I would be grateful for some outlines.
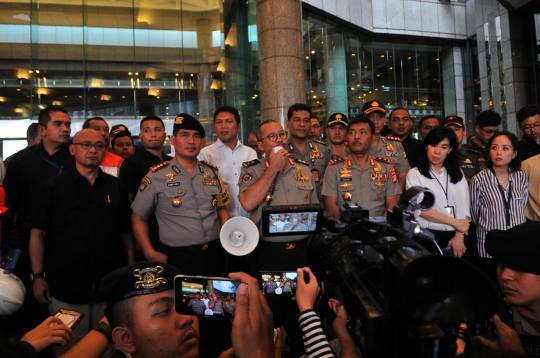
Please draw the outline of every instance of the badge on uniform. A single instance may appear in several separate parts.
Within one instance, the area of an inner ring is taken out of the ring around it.
[[[142,181],[141,182],[139,187],[139,191],[141,191],[141,192],[145,190],[147,186],[146,182]]]
[[[180,182],[174,182],[170,183],[167,183],[167,187],[171,187],[180,186]]]
[[[352,200],[352,194],[349,192],[347,191],[342,194],[342,196],[343,200],[347,202]]]
[[[213,198],[211,202],[212,207],[215,207],[217,205],[218,201],[216,198]]]
[[[144,289],[153,288],[167,283],[166,279],[159,276],[163,271],[163,267],[159,266],[156,266],[153,268],[135,269],[133,272],[133,276],[138,280],[134,285],[135,289],[139,289],[144,288]]]
[[[251,181],[252,179],[252,178],[251,174],[247,173],[245,173],[242,177],[242,181],[245,182]]]
[[[296,166],[295,168],[294,177],[296,181],[305,181],[309,180],[309,176],[305,173],[302,170],[300,166]]]
[[[178,195],[182,195],[184,192],[185,191],[181,188],[179,188],[178,187],[177,192]]]
[[[382,198],[382,192],[377,192],[377,196],[378,198]]]
[[[346,188],[350,187],[354,184],[347,183],[344,183],[339,185],[341,186],[339,187]]]
[[[465,164],[472,164],[472,161],[468,158],[467,157],[464,161]]]
[[[176,197],[172,200],[172,206],[176,208],[180,207],[182,204],[182,200],[180,198]]]
[[[395,149],[392,144],[387,144],[386,149],[389,151],[395,151]]]
[[[390,172],[392,179],[392,183],[397,183],[398,181],[396,172],[395,168],[390,168]]]
[[[340,172],[340,178],[350,178],[352,177],[352,173],[351,170],[348,170],[346,165],[344,164],[341,169]]]
[[[176,180],[176,178],[174,178],[174,173],[172,172],[168,172],[168,173],[164,175],[167,177],[167,182],[175,182]]]
[[[175,165],[173,165],[172,168],[175,172],[175,173],[179,174],[180,173],[180,169]]]
[[[384,186],[384,183],[380,181],[375,181],[374,183],[378,188],[379,186],[379,188]]]
[[[309,195],[306,191],[304,194],[304,197],[307,201],[309,199]]]
[[[314,169],[311,172],[313,177],[315,181],[315,182],[319,182],[320,178],[319,179],[319,174],[318,170]]]
[[[142,179],[144,179],[149,186],[152,182],[148,176],[146,176]]]
[[[206,186],[217,186],[217,181],[216,179],[212,179],[209,171],[205,169],[204,172],[204,177],[202,183]]]

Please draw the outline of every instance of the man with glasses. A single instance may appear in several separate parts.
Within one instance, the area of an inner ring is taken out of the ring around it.
[[[397,107],[390,113],[389,120],[389,127],[393,136],[399,138],[407,154],[407,159],[411,168],[416,166],[416,162],[424,149],[424,146],[422,142],[412,137],[410,134],[413,122],[411,118],[408,110],[402,107]]]
[[[214,163],[220,168],[220,172],[226,189],[229,195],[229,201],[227,208],[231,217],[242,216],[249,217],[249,214],[243,209],[238,200],[238,180],[243,162],[250,161],[257,158],[256,152],[252,149],[244,145],[238,140],[237,136],[241,128],[240,115],[236,108],[228,106],[224,106],[217,109],[213,116],[215,131],[219,139],[214,143],[202,149],[198,157],[199,160]]]
[[[362,109],[361,115],[371,120],[375,127],[375,132],[373,133],[372,142],[370,149],[370,156],[377,158],[389,159],[397,174],[401,190],[403,191],[405,187],[406,175],[410,168],[403,145],[400,142],[400,138],[390,137],[382,137],[381,132],[386,122],[386,111],[384,106],[381,102],[374,100],[365,103]]]
[[[265,151],[265,160],[254,160],[243,164],[240,181],[240,192],[239,199],[243,207],[250,212],[250,218],[258,227],[261,241],[249,256],[253,272],[268,271],[293,271],[307,262],[307,247],[308,235],[280,236],[262,237],[261,217],[263,207],[278,205],[293,205],[317,203],[316,182],[308,164],[291,156],[288,150],[282,147],[287,143],[287,133],[277,121],[267,120],[260,125],[257,131],[260,149]],[[301,356],[304,350],[298,325],[295,321],[295,315],[286,315],[289,316],[283,323],[291,342],[297,342],[291,348],[291,356]],[[301,127],[307,137],[306,124],[301,125],[295,123],[294,126]],[[309,122],[309,113],[299,114]]]
[[[82,312],[85,316],[74,330],[75,336],[66,347],[58,347],[55,352],[60,353],[73,345],[89,331],[102,317],[105,306],[104,301],[98,290],[101,281],[109,272],[134,261],[134,244],[131,232],[129,201],[125,187],[120,180],[103,172],[99,167],[107,150],[106,144],[99,132],[93,129],[84,129],[75,135],[69,149],[75,160],[75,168],[45,181],[40,192],[35,199],[24,227],[31,229],[29,249],[32,269],[33,293],[40,304],[48,304],[49,312],[52,316],[61,308]]]
[[[140,183],[137,194],[132,204],[132,224],[135,237],[146,259],[168,263],[191,275],[223,276],[228,273],[225,252],[219,241],[220,228],[230,217],[226,206],[229,200],[217,166],[205,161],[199,161],[197,157],[204,144],[205,132],[201,123],[189,114],[181,113],[175,119],[170,143],[174,146],[175,156],[171,161],[165,161],[151,167]],[[150,242],[148,220],[152,213],[155,213],[159,227],[159,242]]]
[[[306,104],[295,104],[288,108],[287,118],[287,126],[290,132],[290,137],[287,144],[289,152],[295,159],[304,161],[309,164],[309,169],[316,183],[319,198],[321,199],[320,194],[324,177],[326,166],[330,158],[330,149],[325,147],[323,142],[309,140],[308,135],[311,129],[311,119],[312,115],[311,110]]]
[[[534,156],[540,154],[540,110],[538,106],[530,105],[519,110],[516,116],[520,129],[523,133],[523,139],[519,141],[518,146],[519,155],[522,161]]]
[[[334,113],[329,117],[326,132],[329,142],[328,146],[326,147],[330,149],[331,159],[335,159],[348,156],[349,153],[346,142],[347,136],[348,119],[346,115],[342,113]]]
[[[119,175],[119,170],[124,160],[125,159],[121,157],[108,150],[107,150],[103,159],[100,165],[101,169],[105,172],[116,177],[120,176]],[[83,124],[83,129],[92,128],[99,132],[103,138],[107,148],[109,148],[111,135],[109,131],[109,127],[107,123],[103,118],[99,117],[94,117],[86,120]]]
[[[497,132],[502,119],[500,115],[496,112],[491,110],[485,110],[478,115],[475,120],[475,135],[469,137],[466,144],[471,148],[476,150],[481,153],[486,161],[489,159],[489,149],[487,145],[492,136]]]
[[[248,141],[249,147],[256,151],[257,157],[259,159],[263,157],[264,153],[264,151],[260,150],[258,144],[257,136],[256,135],[256,131],[252,131],[249,135]]]

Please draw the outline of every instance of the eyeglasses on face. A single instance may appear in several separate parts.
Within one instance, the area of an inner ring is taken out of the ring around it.
[[[540,128],[540,123],[536,123],[532,125],[530,125],[522,126],[523,131],[529,132],[530,131],[533,129],[535,130],[539,130]]]
[[[97,150],[102,150],[106,148],[106,146],[104,143],[100,142],[93,143],[89,142],[79,142],[77,143],[71,143],[74,145],[80,145],[83,150],[88,150],[93,147]]]
[[[278,136],[282,139],[287,139],[288,137],[288,132],[284,131],[281,131],[276,134],[276,133],[269,134],[269,135],[263,138],[263,139],[267,138],[269,141],[273,142],[277,141]]]
[[[490,135],[496,134],[499,131],[497,130],[488,130],[483,128],[479,128],[487,134]]]

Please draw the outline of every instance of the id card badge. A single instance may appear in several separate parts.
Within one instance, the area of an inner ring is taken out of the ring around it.
[[[315,181],[315,182],[319,182],[320,178],[319,179],[319,174],[318,170],[314,169],[310,172],[312,172],[312,175]]]
[[[446,206],[445,209],[449,215],[455,218],[454,207],[455,206]]]

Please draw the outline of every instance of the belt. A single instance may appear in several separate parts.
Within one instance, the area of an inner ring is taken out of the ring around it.
[[[309,240],[309,237],[306,237],[306,238],[295,241],[289,242],[278,242],[264,241],[260,241],[260,243],[264,246],[268,246],[276,248],[282,248],[286,250],[292,250],[303,245],[304,244]]]
[[[203,251],[216,246],[216,244],[220,244],[220,240],[215,240],[202,244],[193,245],[185,246],[178,246],[172,247],[161,243],[162,246],[167,249],[174,251],[176,250],[186,252],[192,252]]]

